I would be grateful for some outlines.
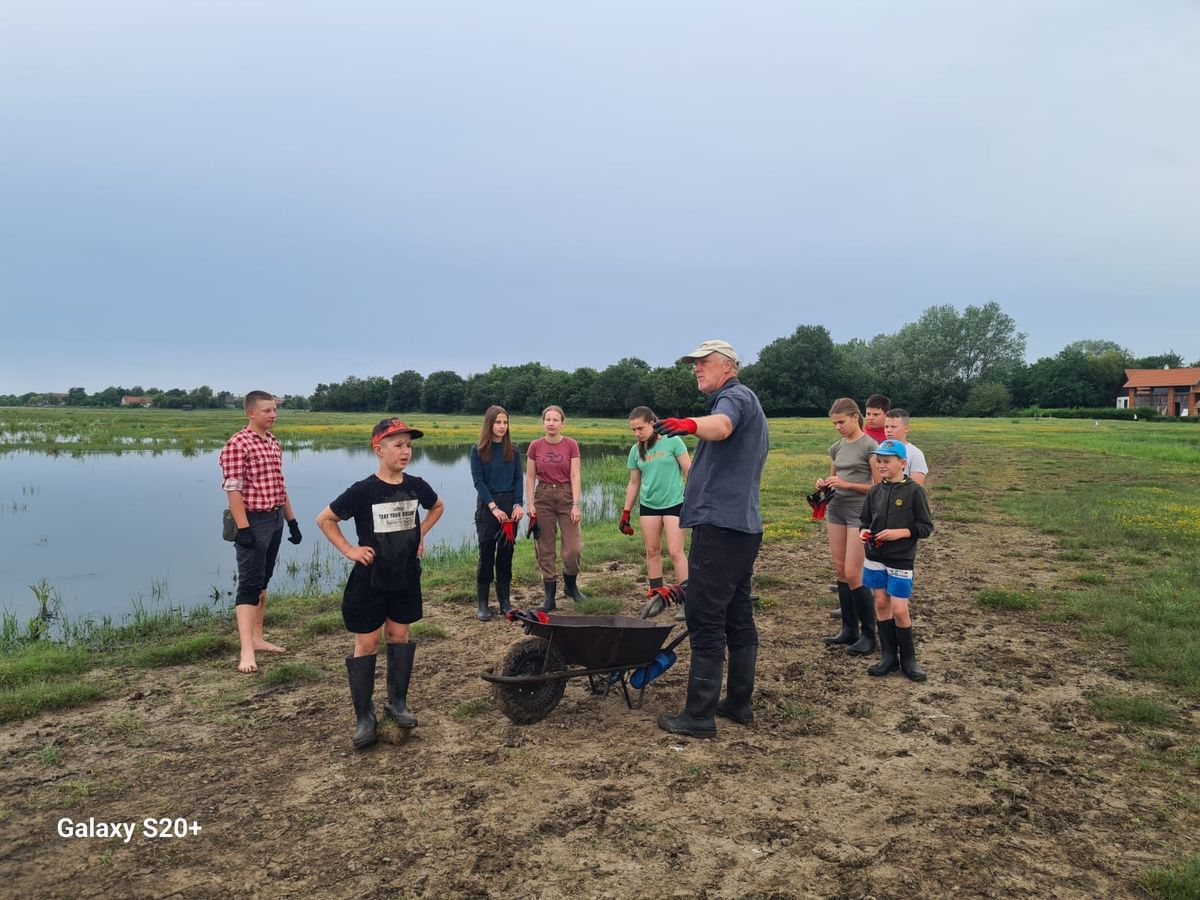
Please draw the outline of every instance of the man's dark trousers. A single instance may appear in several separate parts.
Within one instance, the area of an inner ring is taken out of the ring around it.
[[[688,562],[689,575],[685,603],[686,618],[693,655],[724,658],[726,646],[741,647],[758,645],[758,637],[753,618],[750,598],[753,567],[762,541],[762,534],[741,532],[711,525],[693,526]]]

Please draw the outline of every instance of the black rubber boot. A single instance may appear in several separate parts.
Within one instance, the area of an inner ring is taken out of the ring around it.
[[[752,724],[754,717],[751,702],[754,687],[757,652],[757,645],[743,647],[728,647],[728,665],[726,698],[718,703],[714,714],[744,725]]]
[[[719,700],[724,663],[723,657],[697,656],[693,654],[691,658],[686,704],[684,710],[676,716],[660,715],[657,720],[658,727],[669,732],[700,738],[713,738],[716,733],[714,714]]]
[[[854,606],[854,598],[847,582],[838,582],[842,629],[838,635],[824,638],[825,643],[830,645],[853,644],[860,638]]]
[[[860,627],[860,639],[846,648],[848,653],[858,655],[867,655],[873,653],[876,647],[875,632],[875,609],[873,592],[864,585],[852,591],[856,616]]]
[[[377,738],[377,722],[373,704],[373,695],[376,666],[376,654],[360,657],[348,656],[345,661],[348,674],[351,697],[357,720],[356,730],[352,739],[353,746],[357,749],[362,749],[375,743]]]
[[[900,661],[900,667],[904,675],[914,682],[924,682],[928,676],[916,661],[911,625],[909,628],[896,627],[897,644]]]
[[[899,670],[899,663],[897,653],[897,640],[894,620],[888,619],[878,621],[878,632],[881,649],[881,659],[867,669],[868,674],[874,676],[888,676],[891,672]]]
[[[399,726],[403,728],[417,727],[417,719],[407,708],[407,695],[411,679],[416,644],[412,642],[388,644],[388,671],[387,676],[388,702],[384,710],[385,715],[390,718]]]
[[[499,610],[502,615],[511,611],[510,594],[510,583],[504,582],[496,582],[496,592],[499,603]]]
[[[490,593],[490,583],[477,583],[477,619],[481,621],[489,621],[492,617],[488,604]]]
[[[557,581],[544,581],[544,600],[539,609],[545,612],[553,612],[556,608],[556,599]]]
[[[578,587],[577,582],[577,576],[571,575],[564,575],[564,593],[576,603],[585,602],[587,598]]]

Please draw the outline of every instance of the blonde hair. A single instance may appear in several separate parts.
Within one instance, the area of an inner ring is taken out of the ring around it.
[[[855,417],[861,429],[863,422],[863,417],[855,399],[843,397],[836,400],[832,405],[828,413],[830,417],[837,415],[846,415]]]
[[[544,420],[548,412],[554,411],[558,413],[561,419],[565,421],[565,413],[562,407],[557,405],[549,405],[541,412],[541,419]]]

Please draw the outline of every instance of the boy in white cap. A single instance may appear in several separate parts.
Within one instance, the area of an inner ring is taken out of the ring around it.
[[[876,464],[882,480],[869,490],[861,508],[859,536],[866,546],[862,583],[873,591],[882,655],[880,661],[867,669],[870,675],[885,676],[898,667],[911,681],[926,681],[926,674],[916,661],[909,610],[917,541],[931,535],[933,527],[928,501],[923,487],[903,474],[908,450],[900,440],[886,440],[875,450]]]

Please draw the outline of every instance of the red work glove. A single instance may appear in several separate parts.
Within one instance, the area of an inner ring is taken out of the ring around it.
[[[515,531],[516,527],[515,523],[510,520],[503,522],[497,538],[503,543],[511,546],[515,543],[516,535]]]
[[[680,436],[684,434],[696,435],[697,427],[696,421],[691,418],[667,418],[656,421],[652,426],[655,432],[663,436]]]
[[[626,535],[633,535],[634,531],[630,525],[631,509],[625,508],[622,513],[619,525],[619,530]]]
[[[540,528],[537,516],[532,514],[528,517],[527,532],[527,537],[535,540],[540,537]]]

